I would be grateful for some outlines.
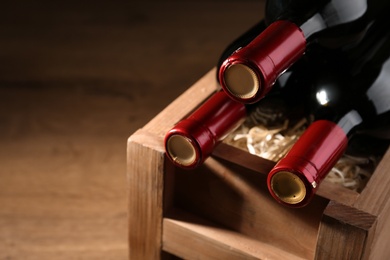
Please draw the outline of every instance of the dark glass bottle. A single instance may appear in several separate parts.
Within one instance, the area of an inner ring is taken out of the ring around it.
[[[224,61],[219,70],[219,80],[223,89],[234,99],[246,103],[252,103],[256,102],[269,92],[277,78],[287,69],[307,52],[311,43],[317,43],[330,48],[348,47],[359,41],[374,20],[387,14],[390,5],[390,1],[374,0],[318,0],[314,1],[308,0],[267,0],[266,5],[266,16],[267,28],[248,44],[231,55]]]
[[[384,26],[372,27],[364,40],[360,42],[359,47],[354,49],[347,53],[317,49],[318,53],[312,53],[311,57],[307,59],[307,66],[292,76],[298,85],[310,85],[310,89],[307,93],[308,106],[313,116],[314,120],[284,158],[280,160],[270,172],[268,176],[267,182],[270,193],[280,203],[293,207],[301,207],[307,205],[317,190],[319,185],[326,175],[346,151],[349,138],[358,132],[380,126],[390,128],[390,31]]]

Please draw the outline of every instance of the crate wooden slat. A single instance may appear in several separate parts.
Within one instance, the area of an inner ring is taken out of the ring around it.
[[[341,256],[346,257],[349,259],[361,259],[369,255],[370,251],[371,236],[374,234],[376,226],[376,217],[368,213],[360,211],[355,208],[331,201],[325,211],[320,228],[317,246],[316,255],[318,259],[337,259]]]
[[[128,159],[134,163],[128,163],[127,170],[127,180],[129,184],[128,192],[129,208],[129,234],[130,252],[129,250],[130,259],[158,259],[160,256],[160,250],[162,226],[161,220],[162,216],[162,205],[163,179],[162,170],[164,167],[164,155],[159,144],[161,140],[158,139],[146,131],[139,130],[129,141],[128,150]]]
[[[211,222],[190,214],[186,212],[174,210],[174,214],[171,213],[169,216],[164,218],[163,225],[163,250],[185,258],[191,257],[197,259],[292,259],[303,259],[274,246],[248,237],[236,232],[228,230]],[[182,244],[185,240],[185,245]]]
[[[177,122],[187,115],[202,103],[219,88],[215,78],[214,68],[173,102],[146,125],[131,135],[128,141],[127,155],[128,165],[127,172],[129,192],[129,259],[157,259],[169,257],[169,253],[185,259],[294,259],[382,259],[390,254],[390,249],[387,245],[390,238],[390,222],[387,217],[390,213],[390,173],[390,149],[385,155],[374,174],[361,194],[349,190],[332,183],[323,182],[312,204],[302,209],[290,209],[277,204],[270,196],[265,184],[266,175],[275,163],[252,155],[226,144],[219,145],[211,157],[198,169],[191,171],[184,171],[173,166],[164,155],[163,139],[166,132]]]

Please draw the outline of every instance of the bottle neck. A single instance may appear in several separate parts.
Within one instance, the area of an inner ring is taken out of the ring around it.
[[[279,1],[271,0],[266,2],[266,21],[270,24],[278,20],[288,20],[294,23],[301,28],[307,38],[308,38],[315,33],[332,27],[353,22],[363,17],[368,11],[368,0],[355,0],[352,2],[348,0],[318,0],[314,1],[302,0],[287,1],[289,0]],[[380,3],[374,3],[374,7],[380,5],[384,6],[386,4]],[[378,7],[373,13],[381,11]]]
[[[389,84],[390,72],[390,58],[383,66],[378,77],[377,77],[375,81],[366,93],[368,98],[368,99],[372,101],[378,115],[382,114],[389,111],[390,109],[390,88]]]
[[[363,122],[363,120],[359,113],[355,110],[351,110],[349,111],[337,121],[337,125],[342,129],[347,136],[351,135],[354,129],[358,126]]]
[[[342,0],[332,0],[326,4],[308,19],[305,21],[303,21],[298,24],[302,30],[306,38],[308,38],[315,33],[326,29],[331,27],[352,22],[362,17],[367,11],[368,7],[367,0],[357,0],[353,2],[353,5],[350,1]]]

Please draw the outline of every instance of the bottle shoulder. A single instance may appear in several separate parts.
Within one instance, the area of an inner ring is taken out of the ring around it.
[[[330,48],[351,44],[358,41],[363,37],[365,32],[372,22],[380,18],[386,20],[388,11],[390,10],[390,1],[372,0],[356,0],[352,1],[346,0],[328,0],[320,1],[294,0],[286,1],[266,1],[265,18],[267,25],[277,20],[288,20],[299,26],[309,43],[317,43]]]

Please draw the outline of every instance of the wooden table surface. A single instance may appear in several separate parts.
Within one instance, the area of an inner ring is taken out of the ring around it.
[[[188,87],[215,65],[221,50],[233,39],[263,16],[263,1],[174,1],[156,2],[144,1],[138,4],[127,1],[41,1],[9,1],[0,7],[0,259],[127,259],[127,213],[126,174],[126,139],[137,129],[141,127]]]

